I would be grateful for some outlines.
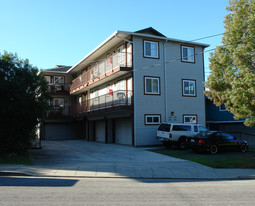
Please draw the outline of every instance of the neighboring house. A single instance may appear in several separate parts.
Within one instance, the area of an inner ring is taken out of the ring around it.
[[[162,122],[184,122],[199,123],[205,125],[205,109],[204,88],[203,84],[204,78],[204,58],[203,54],[204,48],[210,45],[200,43],[190,42],[168,38],[151,27],[137,32],[116,31],[108,38],[75,65],[69,69],[60,73],[69,77],[74,77],[70,86],[70,95],[66,97],[75,102],[72,106],[72,112],[71,116],[81,126],[81,137],[89,141],[95,141],[109,143],[114,143],[137,146],[160,144],[155,137],[157,127]]]
[[[247,140],[250,146],[255,146],[255,127],[247,127],[244,125],[244,121],[243,119],[237,120],[235,120],[233,114],[226,110],[225,105],[216,106],[212,101],[207,98],[206,99],[206,118],[207,128],[211,130],[218,130],[228,132],[234,135],[234,136],[242,138]]]

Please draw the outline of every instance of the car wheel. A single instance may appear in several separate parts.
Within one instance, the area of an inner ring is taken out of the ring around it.
[[[218,148],[217,145],[211,145],[209,149],[210,154],[214,154],[213,155],[217,153],[218,152]]]
[[[179,141],[179,147],[181,150],[186,149],[186,143],[185,138],[181,138]]]
[[[243,152],[243,153],[247,151],[247,146],[245,144],[241,144],[240,147],[241,152]]]

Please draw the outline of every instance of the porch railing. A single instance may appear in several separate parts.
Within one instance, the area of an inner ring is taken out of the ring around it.
[[[70,83],[50,83],[49,86],[49,90],[50,92],[56,94],[54,93],[63,92],[69,92],[69,89]]]
[[[72,81],[71,85],[70,86],[70,91],[74,90],[75,89],[80,86],[99,78],[105,77],[107,73],[111,71],[115,68],[119,66],[124,67],[132,67],[132,55],[131,53],[123,52],[118,52],[116,53],[101,61],[100,61],[92,66],[92,67]]]
[[[104,95],[100,96],[84,101],[80,103],[76,103],[73,108],[73,113],[75,114],[79,114],[83,113],[96,111],[105,109],[117,107],[122,106],[131,106],[132,104],[132,91],[120,90]]]
[[[57,106],[52,106],[48,112],[47,113],[47,117],[50,118],[55,118],[60,117],[73,115],[72,107],[70,106],[63,106],[65,107]]]

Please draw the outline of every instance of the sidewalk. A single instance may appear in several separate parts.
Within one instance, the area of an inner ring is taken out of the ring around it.
[[[26,175],[40,177],[50,177],[95,178],[143,178],[166,179],[210,179],[214,180],[219,179],[255,179],[255,169],[215,169],[197,163],[166,156],[147,151],[143,148],[135,148],[126,146],[96,143],[81,141],[63,141],[59,142],[55,141],[43,142],[43,150],[31,150],[30,153],[35,164],[31,166],[17,165],[0,165],[0,175],[17,176],[21,176]]]

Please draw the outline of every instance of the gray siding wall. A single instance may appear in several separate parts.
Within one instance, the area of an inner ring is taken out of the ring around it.
[[[165,46],[166,56],[166,61],[171,61],[171,63],[166,64],[166,78],[164,74],[163,47],[164,41],[159,41],[159,59],[151,59],[143,57],[143,39],[138,37],[133,37],[134,47],[134,72],[133,76],[134,86],[134,124],[135,146],[144,145],[160,144],[155,137],[158,125],[145,125],[145,114],[161,114],[161,122],[183,122],[183,114],[190,114],[197,115],[198,123],[205,125],[205,109],[203,79],[203,55],[195,56],[195,63],[185,63],[180,61],[181,55],[181,49],[180,44],[172,42],[167,42]],[[160,77],[160,95],[144,95],[144,76],[151,76]],[[196,80],[196,87],[197,97],[182,97],[182,79],[189,79]],[[167,82],[167,113],[165,110],[165,78]],[[195,47],[195,53],[202,53],[202,48],[200,47]],[[157,66],[145,69],[143,68],[152,65],[157,65]],[[171,112],[174,112],[174,116],[171,116]],[[145,40],[154,40],[145,38]],[[173,61],[172,60],[178,59],[177,61]]]

